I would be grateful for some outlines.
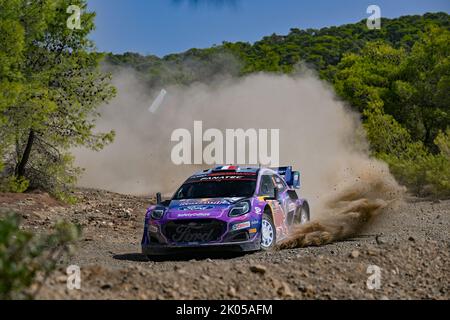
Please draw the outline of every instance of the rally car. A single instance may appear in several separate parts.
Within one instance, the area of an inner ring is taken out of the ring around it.
[[[247,251],[268,250],[287,236],[292,225],[307,222],[310,217],[309,206],[307,201],[298,197],[296,190],[300,187],[300,173],[289,167],[271,168],[228,166],[220,166],[196,173],[185,181],[170,200],[162,201],[159,193],[157,197],[157,204],[149,207],[146,213],[142,243],[142,253],[149,256],[168,254],[182,251],[207,249],[218,250]]]

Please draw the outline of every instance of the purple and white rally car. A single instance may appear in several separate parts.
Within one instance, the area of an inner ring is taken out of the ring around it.
[[[187,179],[170,200],[162,201],[160,195],[157,196],[157,204],[147,209],[142,242],[142,252],[146,255],[160,255],[189,250],[206,249],[219,250],[246,251],[266,250],[271,248],[279,241],[285,238],[293,224],[308,222],[310,215],[307,201],[298,197],[296,190],[300,187],[300,173],[289,167],[271,168],[227,166],[222,166],[199,172]]]

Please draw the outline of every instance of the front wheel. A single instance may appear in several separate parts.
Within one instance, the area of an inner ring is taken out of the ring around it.
[[[261,249],[265,250],[269,250],[270,249],[275,245],[276,241],[276,229],[271,216],[269,213],[264,213],[262,218],[261,235]]]

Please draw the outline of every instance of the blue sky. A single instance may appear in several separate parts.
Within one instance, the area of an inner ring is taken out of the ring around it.
[[[244,41],[253,42],[273,33],[287,34],[291,28],[317,28],[356,22],[368,17],[366,10],[369,5],[374,4],[380,6],[382,16],[389,18],[405,15],[442,11],[450,13],[450,0],[333,0],[315,0],[311,1],[295,0],[147,0],[88,0],[89,8],[97,13],[96,29],[91,36],[99,50],[117,53],[122,53],[128,51],[161,56],[184,51],[190,48],[204,48],[227,41]]]

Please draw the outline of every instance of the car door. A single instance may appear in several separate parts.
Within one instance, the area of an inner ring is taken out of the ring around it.
[[[278,191],[278,199],[280,203],[285,214],[285,218],[284,222],[288,228],[292,224],[297,206],[296,205],[296,199],[292,197],[289,193],[289,188],[286,183],[282,178],[277,175],[273,175],[274,182],[277,187]]]
[[[261,176],[260,192],[259,193],[260,196],[270,197],[274,197],[274,188],[278,188],[278,195],[277,200],[269,200],[267,201],[271,208],[272,209],[274,224],[277,231],[277,239],[283,239],[287,233],[286,221],[287,219],[287,211],[285,210],[286,202],[286,191],[281,182],[280,178],[273,174],[266,174]]]
[[[273,175],[274,183],[278,191],[278,200],[282,210],[282,218],[280,218],[280,228],[283,236],[287,236],[291,222],[295,213],[295,209],[296,207],[295,203],[289,195],[288,192],[289,188],[284,180],[278,175]]]

